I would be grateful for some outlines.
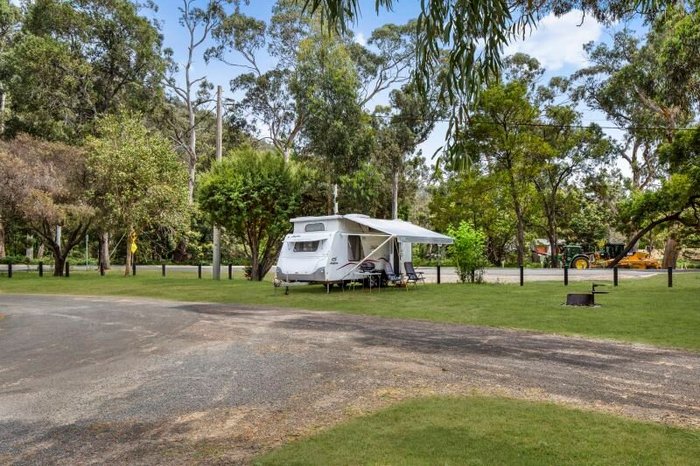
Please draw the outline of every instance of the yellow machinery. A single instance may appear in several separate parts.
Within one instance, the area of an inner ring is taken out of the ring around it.
[[[656,259],[651,258],[648,252],[643,250],[639,250],[634,253],[625,257],[617,264],[619,268],[642,269],[661,269],[661,263]],[[606,265],[612,262],[612,260],[606,261]]]

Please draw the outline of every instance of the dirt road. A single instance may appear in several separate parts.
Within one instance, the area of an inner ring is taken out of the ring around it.
[[[420,395],[486,393],[557,402],[673,424],[700,426],[700,354],[655,348],[507,330],[290,310],[265,310],[223,305],[179,303],[140,299],[16,296],[0,294],[0,392],[0,463],[147,463],[247,462],[253,455],[288,440],[404,398]]]

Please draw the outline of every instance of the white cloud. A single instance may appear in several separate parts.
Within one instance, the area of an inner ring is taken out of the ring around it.
[[[543,18],[529,37],[511,44],[505,49],[505,54],[509,55],[519,52],[525,53],[538,59],[544,68],[550,71],[555,71],[570,65],[578,68],[587,65],[587,58],[582,47],[585,43],[599,40],[604,27],[589,15],[582,21],[582,15],[580,11],[574,10],[560,17],[550,14]]]
[[[367,45],[367,40],[365,36],[362,32],[359,32],[355,34],[354,39],[355,42],[363,46],[363,47]]]

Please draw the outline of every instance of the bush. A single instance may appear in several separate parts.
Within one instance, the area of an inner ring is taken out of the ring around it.
[[[466,222],[461,222],[458,228],[450,227],[447,234],[454,238],[454,244],[449,248],[448,253],[457,268],[458,274],[461,282],[480,283],[483,281],[484,268],[488,262],[486,256],[486,237],[482,231],[475,229]]]
[[[25,256],[19,255],[15,255],[17,256],[7,256],[3,258],[0,258],[0,264],[30,264],[31,262],[29,258]]]

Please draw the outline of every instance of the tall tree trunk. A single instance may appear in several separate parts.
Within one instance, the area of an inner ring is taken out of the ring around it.
[[[45,253],[45,244],[42,242],[40,242],[40,243],[37,250],[37,259],[41,260],[43,257]]]
[[[6,257],[5,240],[5,232],[4,225],[1,218],[0,219],[0,258],[2,258]]]
[[[663,264],[663,268],[676,268],[676,265],[678,257],[678,245],[677,241],[674,236],[669,236],[666,242],[664,252]]]
[[[523,218],[522,213],[518,208],[516,212],[517,224],[517,233],[516,237],[517,247],[517,260],[519,266],[524,264],[524,251],[525,247],[524,222]]]
[[[97,264],[104,270],[109,270],[111,267],[109,248],[109,241],[110,233],[106,232],[101,232],[98,236],[99,247],[98,258],[99,263]]]
[[[64,276],[65,264],[66,260],[66,256],[61,250],[60,246],[54,244],[51,249],[52,249],[54,260],[54,269],[53,276],[61,277]]]
[[[4,134],[5,128],[5,115],[6,99],[6,95],[4,90],[0,88],[0,134]]]
[[[124,276],[131,276],[132,263],[133,257],[131,249],[132,243],[132,239],[134,236],[134,231],[133,227],[129,227],[128,239],[126,243],[126,252],[125,269]]]
[[[261,281],[260,274],[260,267],[258,251],[258,246],[254,240],[251,245],[251,268],[250,281]]]
[[[27,241],[25,251],[25,257],[27,257],[30,261],[34,259],[34,238],[30,235],[28,234],[26,238]]]
[[[392,219],[398,219],[398,202],[399,180],[399,170],[395,169],[393,173],[392,186]]]
[[[188,201],[190,205],[193,204],[197,161],[196,145],[195,116],[195,110],[190,105],[188,106],[189,116],[188,120],[190,125],[188,151],[189,153],[188,180]]]
[[[550,268],[559,268],[557,251],[558,247],[557,227],[556,220],[556,216],[555,212],[547,212],[548,231],[548,237],[550,244],[550,251],[551,255]]]
[[[515,180],[512,168],[509,163],[508,170],[509,181],[511,192],[511,196],[513,201],[514,211],[516,216],[517,226],[516,240],[517,246],[517,261],[519,266],[524,264],[525,237],[524,232],[524,222],[521,203],[518,197]]]

